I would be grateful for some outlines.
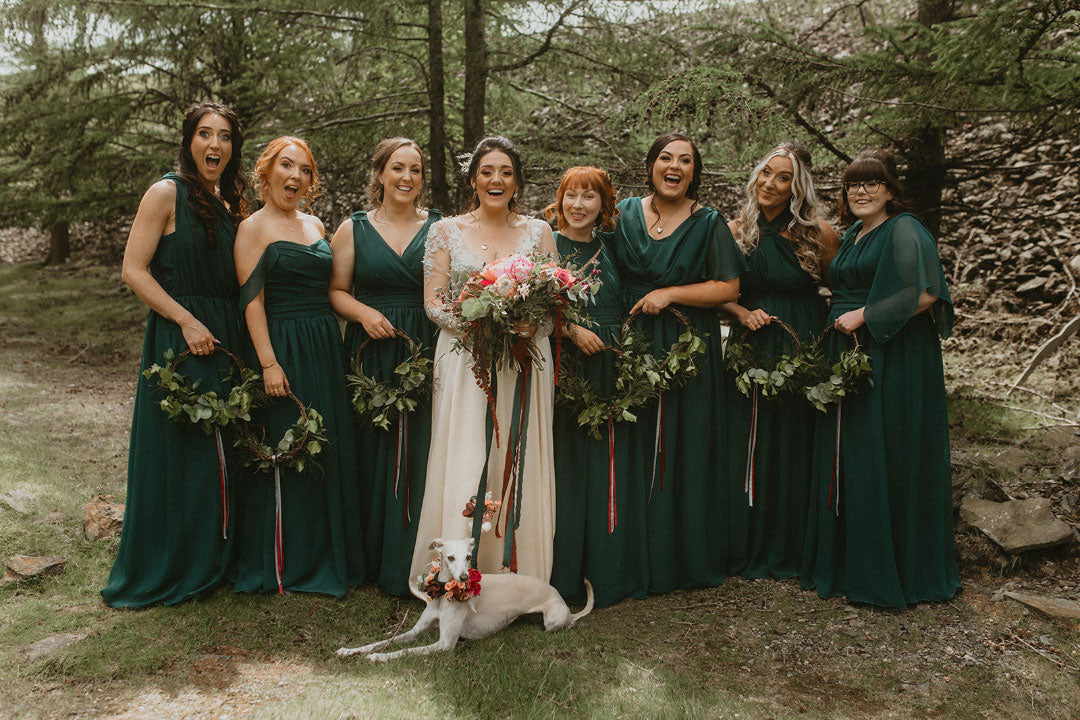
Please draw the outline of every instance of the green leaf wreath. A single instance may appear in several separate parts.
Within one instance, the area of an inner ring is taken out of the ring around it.
[[[403,413],[409,413],[430,400],[432,389],[432,379],[433,361],[426,354],[427,348],[414,340],[403,331],[395,329],[395,335],[408,343],[410,356],[395,367],[392,378],[382,381],[377,381],[364,373],[361,357],[366,345],[373,340],[369,337],[358,349],[353,365],[353,373],[346,376],[349,386],[353,388],[352,405],[357,414],[372,425],[386,430]]]
[[[618,357],[615,364],[616,374],[613,392],[604,396],[593,387],[592,381],[581,374],[580,362],[569,362],[556,389],[556,401],[576,412],[578,425],[586,428],[592,438],[601,439],[600,428],[608,422],[637,422],[636,410],[646,405],[659,396],[661,392],[677,385],[681,385],[697,373],[696,357],[706,352],[704,340],[696,334],[684,315],[675,308],[666,308],[678,317],[686,329],[659,361],[652,353],[642,333],[631,326],[632,316],[624,322],[614,346],[605,346],[603,351],[614,351]]]
[[[261,390],[259,374],[243,366],[235,355],[220,346],[215,346],[215,352],[221,352],[228,356],[233,364],[226,378],[233,384],[225,398],[213,390],[203,393],[198,392],[202,379],[193,380],[177,370],[190,355],[190,351],[186,350],[177,355],[172,348],[166,349],[163,355],[162,364],[154,364],[143,372],[143,376],[149,380],[156,380],[156,385],[165,395],[160,401],[159,405],[172,421],[194,425],[208,435],[213,433],[215,427],[225,427],[236,422],[249,422],[251,406],[257,401],[257,395]]]
[[[856,334],[851,334],[854,343],[853,347],[842,352],[837,361],[830,366],[825,360],[823,348],[825,336],[834,328],[829,327],[814,344],[815,360],[813,377],[805,383],[804,394],[808,402],[822,412],[826,412],[828,405],[838,403],[844,396],[856,394],[873,386],[872,373],[870,358],[862,349]]]
[[[796,332],[786,323],[773,315],[771,320],[791,335],[795,342],[795,352],[781,355],[771,367],[759,350],[746,341],[746,329],[741,333],[738,341],[728,343],[725,353],[725,361],[728,371],[733,374],[736,388],[748,398],[755,387],[762,397],[775,397],[783,395],[799,396],[810,381],[817,382],[819,378],[820,353],[816,343],[808,344],[801,343]]]
[[[265,427],[245,423],[241,424],[241,432],[234,442],[235,446],[244,448],[250,453],[244,464],[261,470],[271,470],[276,463],[281,468],[294,470],[300,474],[308,467],[322,468],[317,459],[327,441],[323,416],[311,406],[306,407],[295,395],[290,392],[285,395],[297,405],[299,412],[296,422],[288,428],[274,446],[267,444]],[[268,402],[268,398],[263,394],[258,403]]]

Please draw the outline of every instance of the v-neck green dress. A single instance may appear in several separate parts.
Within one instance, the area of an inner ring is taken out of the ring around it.
[[[638,571],[648,564],[645,518],[645,483],[641,470],[630,465],[631,423],[621,422],[602,428],[599,441],[578,424],[576,411],[558,404],[555,409],[554,434],[556,485],[556,525],[551,583],[569,603],[585,600],[584,577],[593,585],[596,606],[607,607],[627,597],[644,598],[648,593],[647,575]],[[556,232],[555,239],[561,261],[580,266],[596,256],[602,284],[586,313],[595,324],[588,327],[607,345],[615,346],[624,317],[623,292],[617,271],[599,233],[588,243],[578,243]],[[609,351],[586,357],[569,338],[562,339],[563,369],[574,364],[600,394],[612,393],[616,376],[616,354]]]
[[[862,225],[859,221],[846,232],[829,270],[834,292],[829,324],[845,312],[864,307],[866,326],[856,331],[873,368],[873,388],[843,399],[841,405],[819,419],[815,448],[815,463],[802,582],[823,597],[844,596],[853,601],[893,607],[951,598],[960,586],[954,547],[949,434],[940,342],[951,331],[953,308],[933,236],[913,215],[904,213],[888,219],[855,242]],[[850,339],[837,332],[830,332],[827,350],[832,359],[851,345]],[[939,299],[926,311],[916,315],[919,296],[925,290]],[[835,450],[839,411],[839,455]]]
[[[698,359],[698,374],[684,386],[667,391],[657,406],[642,412],[630,431],[633,437],[630,464],[642,477],[630,483],[644,483],[647,501],[648,567],[649,592],[665,592],[678,588],[717,586],[723,582],[731,500],[724,479],[728,466],[726,429],[727,417],[721,327],[716,309],[677,305],[706,343],[706,353]],[[701,207],[669,235],[657,240],[648,236],[640,197],[630,197],[617,204],[620,212],[610,250],[624,287],[624,310],[628,312],[639,299],[654,289],[714,280],[725,281],[737,278],[747,267],[721,213],[711,208]],[[665,311],[655,316],[640,314],[634,320],[650,340],[654,354],[661,358],[684,330],[677,318]]]
[[[416,537],[416,524],[422,506],[430,436],[431,408],[423,405],[386,431],[358,419],[355,434],[368,578],[386,592],[397,595],[409,595],[410,568]],[[354,269],[352,291],[355,298],[382,313],[393,326],[428,348],[427,356],[433,358],[437,327],[427,316],[423,307],[423,268],[424,246],[429,226],[443,216],[436,210],[430,210],[426,221],[399,257],[371,224],[365,211],[353,213]],[[394,369],[409,357],[408,346],[402,339],[371,340],[360,356],[365,374],[381,381],[394,377]],[[346,364],[350,370],[359,350],[369,338],[361,323],[348,323],[345,333]]]
[[[225,536],[223,506],[231,511],[230,495],[239,466],[228,439],[223,443],[229,480],[223,489],[215,436],[170,420],[158,405],[163,396],[154,382],[139,375],[130,436],[126,505],[119,550],[102,596],[112,607],[138,607],[177,603],[208,591],[221,580],[230,556],[235,516],[228,514],[228,540]],[[246,339],[236,302],[238,289],[233,259],[235,230],[224,206],[219,203],[214,246],[209,245],[201,222],[189,203],[187,184],[174,172],[163,177],[176,185],[175,231],[161,237],[148,270],[171,297],[195,316],[228,349],[240,353]],[[140,368],[161,362],[167,348],[179,354],[188,348],[179,325],[149,310]],[[222,353],[205,357],[188,357],[179,368],[188,378],[202,380],[199,390],[228,394],[221,385],[232,364]]]
[[[324,593],[342,597],[349,586],[360,586],[364,580],[363,537],[354,443],[341,336],[328,296],[332,255],[325,238],[307,246],[286,240],[270,243],[240,293],[243,308],[263,290],[269,338],[293,393],[306,405],[315,408],[324,418],[327,441],[317,459],[322,468],[308,467],[301,476],[289,469],[281,472],[283,568],[281,578],[284,590]],[[275,487],[273,472],[248,470],[239,497],[235,590],[243,592],[276,592],[278,588],[275,563]],[[297,419],[297,408],[289,398],[278,398],[255,416],[266,425],[271,447]]]
[[[810,482],[814,424],[817,411],[800,396],[746,398],[735,386],[728,375],[730,469],[725,481],[731,484],[729,496],[733,498],[729,573],[750,577],[787,578],[797,576],[801,567]],[[794,219],[787,208],[770,222],[759,212],[758,224],[760,233],[758,247],[747,257],[749,268],[741,275],[739,303],[749,310],[762,309],[788,323],[803,343],[811,343],[823,332],[828,305],[818,292],[818,282],[801,266],[789,240],[779,233]],[[742,339],[758,350],[769,368],[784,354],[793,354],[796,342],[786,330],[774,323],[749,333],[737,323],[732,330],[732,340]]]

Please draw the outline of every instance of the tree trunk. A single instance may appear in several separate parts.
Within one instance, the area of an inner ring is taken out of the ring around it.
[[[49,265],[62,264],[68,261],[70,253],[70,239],[69,224],[66,222],[55,222],[50,227],[49,252],[42,265]]]
[[[463,116],[463,144],[466,152],[471,151],[485,135],[486,85],[488,76],[488,60],[485,42],[484,0],[465,0],[465,82]]]
[[[451,210],[446,158],[447,154],[446,131],[445,86],[443,59],[443,33],[442,0],[428,0],[428,85],[427,90],[429,105],[429,137],[431,205],[449,215],[453,214]]]

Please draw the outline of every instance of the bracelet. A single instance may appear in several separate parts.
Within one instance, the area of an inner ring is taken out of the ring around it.
[[[268,364],[264,365],[260,363],[260,364],[263,370],[268,369],[278,364],[276,360],[276,358],[274,361]]]

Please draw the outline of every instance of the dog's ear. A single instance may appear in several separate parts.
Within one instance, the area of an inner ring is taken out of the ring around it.
[[[428,548],[432,550],[441,549],[443,545],[443,538],[435,538],[430,544]]]
[[[475,546],[475,539],[470,537],[467,541],[468,545],[468,549],[470,553],[474,550]]]

